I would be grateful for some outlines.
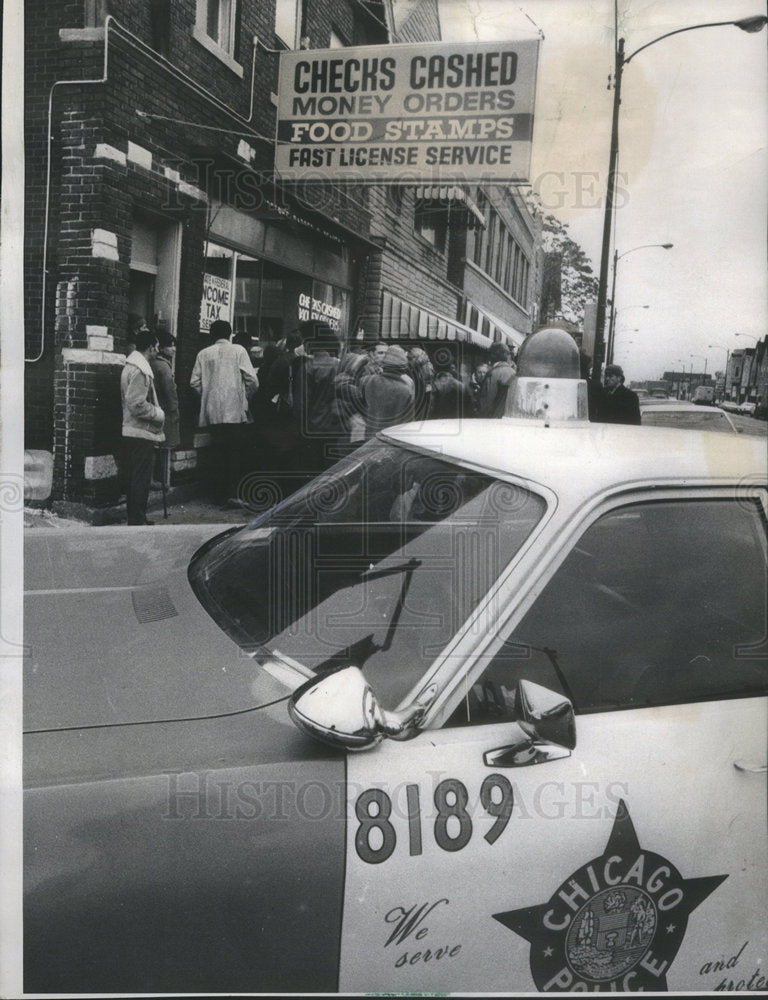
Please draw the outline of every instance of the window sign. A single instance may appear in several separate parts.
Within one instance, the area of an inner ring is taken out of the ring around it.
[[[203,291],[200,316],[200,331],[206,331],[210,330],[211,323],[216,320],[222,320],[231,321],[231,280],[214,274],[204,273],[203,278]]]
[[[298,297],[298,321],[316,320],[327,324],[334,332],[343,334],[346,327],[346,292],[330,284],[314,281],[311,293],[300,293]]]

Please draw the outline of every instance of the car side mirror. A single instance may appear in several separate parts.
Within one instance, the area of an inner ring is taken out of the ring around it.
[[[437,686],[433,684],[424,689],[417,700],[399,711],[386,711],[379,703],[373,690],[358,667],[347,666],[311,679],[297,689],[289,699],[288,712],[297,728],[313,738],[335,747],[351,750],[363,750],[371,748],[387,737],[399,740],[410,739],[418,733],[427,709],[437,694]]]
[[[515,693],[515,712],[516,720],[505,735],[506,745],[484,753],[484,761],[487,766],[498,767],[514,767],[527,766],[568,757],[576,745],[575,715],[571,702],[563,696],[531,681],[522,680],[518,683]]]

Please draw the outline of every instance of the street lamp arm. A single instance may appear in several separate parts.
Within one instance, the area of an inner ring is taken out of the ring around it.
[[[596,379],[600,378],[605,348],[606,307],[610,258],[611,230],[616,184],[616,169],[618,152],[619,114],[623,68],[640,52],[661,40],[677,33],[707,27],[726,25],[734,25],[749,33],[758,32],[768,23],[768,16],[755,15],[743,19],[694,25],[672,31],[652,40],[625,57],[625,41],[623,37],[619,38],[614,53],[613,104],[611,122],[611,134],[603,224],[602,244],[597,298],[592,375]]]
[[[669,249],[673,247],[673,243],[666,243],[662,244],[647,244],[638,246],[631,248],[616,256],[614,260],[619,260],[624,256],[637,250],[645,248],[657,248]]]
[[[761,30],[768,20],[765,16],[755,16],[736,21],[732,20],[693,25],[677,29],[662,35],[654,39],[640,47],[623,59],[623,65],[627,65],[637,54],[664,39],[680,33],[698,29],[719,26],[735,25],[745,31],[752,33]]]

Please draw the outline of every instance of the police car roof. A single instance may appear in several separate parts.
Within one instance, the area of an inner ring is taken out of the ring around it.
[[[464,421],[446,420],[413,423],[387,429],[380,436],[419,451],[426,451],[501,476],[510,475],[548,486],[561,496],[574,494],[593,495],[620,485],[738,483],[747,479],[752,486],[768,479],[768,453],[764,438],[674,428],[585,423],[547,428],[533,422],[501,419],[473,419]]]

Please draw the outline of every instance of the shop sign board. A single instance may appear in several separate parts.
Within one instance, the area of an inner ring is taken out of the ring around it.
[[[203,290],[200,315],[200,331],[209,331],[212,322],[216,320],[225,320],[231,322],[231,280],[217,275],[207,273],[203,274]]]
[[[529,180],[539,42],[538,38],[512,42],[403,44],[339,49],[284,51],[280,57],[275,168],[283,180],[298,181],[433,183],[511,182]]]

